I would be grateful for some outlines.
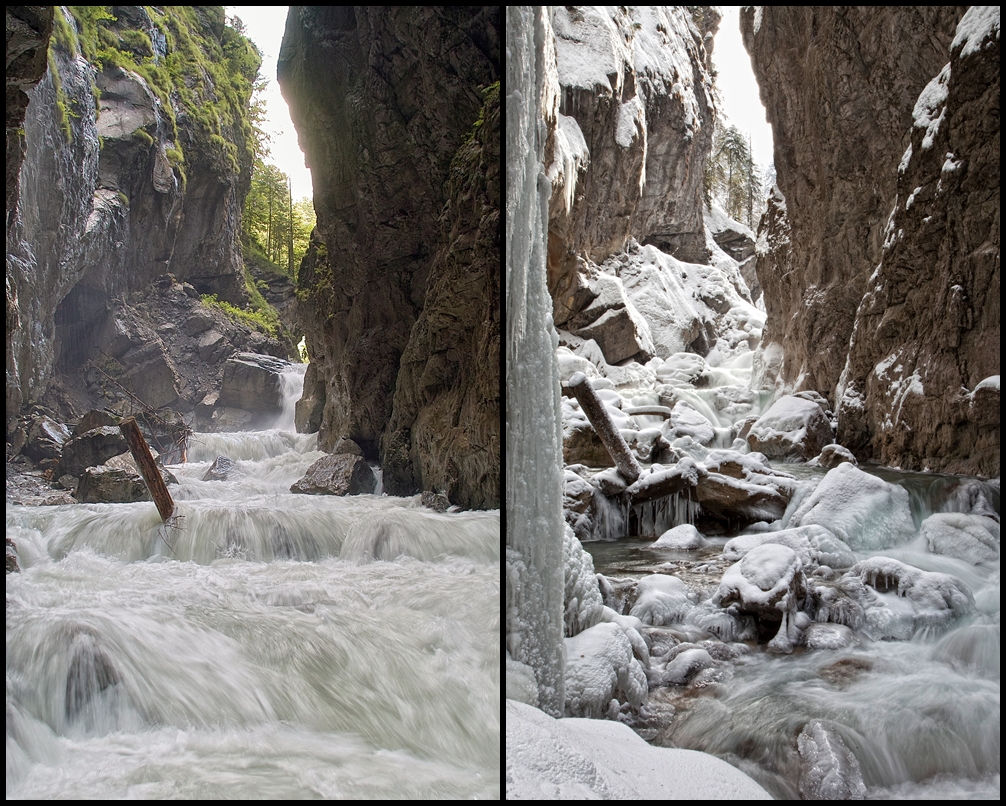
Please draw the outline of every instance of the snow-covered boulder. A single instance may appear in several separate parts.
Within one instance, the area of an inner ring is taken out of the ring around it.
[[[565,688],[566,692],[565,716],[600,718],[608,712],[612,700],[627,704],[636,711],[646,702],[648,689],[644,667],[634,656],[631,644],[621,627],[617,624],[602,622],[572,637],[565,638],[566,656]]]
[[[691,550],[705,547],[708,542],[692,524],[681,524],[666,531],[652,544],[647,548],[656,549],[666,549]]]
[[[858,465],[858,461],[849,449],[836,443],[832,443],[823,447],[821,453],[809,462],[808,464],[822,467],[830,469],[836,467],[840,464],[846,462],[854,465]]]
[[[871,475],[848,463],[843,463],[828,472],[815,489],[797,508],[789,522],[790,527],[817,524],[827,528],[854,550],[874,550],[896,545],[908,541],[915,533],[907,490]]]
[[[714,665],[713,659],[705,649],[699,648],[691,648],[678,653],[666,666],[660,676],[660,685],[685,685],[701,671]]]
[[[751,427],[746,436],[749,445],[752,450],[761,452],[771,458],[807,461],[818,455],[825,446],[833,442],[834,436],[830,423],[817,402],[798,396],[784,396],[775,402]]]
[[[855,632],[845,625],[836,623],[812,623],[805,628],[801,636],[800,643],[808,649],[843,649],[857,644],[859,639]]]
[[[920,533],[926,538],[930,552],[961,559],[974,564],[998,559],[1000,554],[1000,525],[997,521],[983,515],[967,514],[953,512],[932,514],[921,524]]]
[[[745,525],[759,521],[773,522],[782,517],[787,507],[794,486],[791,481],[781,482],[772,476],[760,475],[750,479],[740,479],[714,472],[707,472],[699,476],[696,492],[696,498],[705,514],[732,526]]]
[[[573,334],[585,339],[593,339],[601,349],[607,362],[613,364],[638,356],[645,362],[654,354],[654,347],[648,324],[627,297],[621,279],[611,274],[600,271],[588,280],[591,293],[595,295],[592,302],[569,319],[566,326]]]
[[[646,624],[658,626],[681,621],[694,604],[694,598],[682,581],[676,577],[662,574],[653,574],[640,579],[636,588],[636,599],[629,614],[636,617]]]
[[[731,561],[739,560],[755,547],[766,544],[777,544],[789,547],[800,555],[805,570],[821,564],[840,569],[848,568],[855,563],[855,558],[849,546],[824,527],[819,525],[808,525],[778,531],[759,534],[743,535],[733,538],[726,543],[723,549],[724,558]]]
[[[712,602],[724,607],[737,604],[742,612],[749,612],[764,620],[781,622],[778,633],[769,643],[769,650],[790,653],[800,634],[795,621],[799,601],[806,595],[802,561],[794,550],[786,546],[775,544],[764,544],[751,549],[741,560],[726,570]]]
[[[844,576],[857,578],[872,589],[870,597],[864,599],[865,620],[864,631],[874,639],[892,638],[907,641],[918,629],[928,627],[944,627],[953,619],[972,611],[975,603],[972,594],[960,579],[949,574],[923,571],[888,557],[877,556],[858,562]]]

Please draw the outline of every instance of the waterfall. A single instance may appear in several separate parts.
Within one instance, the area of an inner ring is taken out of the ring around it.
[[[546,133],[545,115],[555,117],[558,90],[549,13],[541,8],[507,7],[507,205],[506,209],[507,409],[507,628],[506,645],[511,659],[531,667],[537,680],[539,708],[557,717],[564,709],[563,580],[563,538],[560,392],[556,354],[557,338],[551,319],[551,301],[546,284],[546,235],[551,186],[541,164]]]

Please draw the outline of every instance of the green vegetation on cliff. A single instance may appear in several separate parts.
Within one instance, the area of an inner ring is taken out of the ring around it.
[[[222,176],[247,177],[255,157],[255,140],[249,115],[249,101],[262,58],[254,44],[226,21],[223,7],[203,6],[198,7],[176,6],[150,7],[68,6],[68,10],[76,24],[76,35],[60,10],[57,14],[52,46],[74,56],[79,52],[100,70],[115,66],[141,75],[160,102],[160,108],[170,127],[169,161],[180,171],[193,160],[187,151],[198,152],[200,161]],[[186,121],[180,131],[179,119]]]

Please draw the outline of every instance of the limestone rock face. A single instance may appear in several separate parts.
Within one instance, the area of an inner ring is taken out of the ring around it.
[[[385,487],[390,494],[409,494],[417,489],[445,491],[452,501],[465,508],[498,508],[500,500],[499,314],[500,258],[499,228],[500,112],[498,87],[488,92],[480,115],[483,122],[469,143],[462,146],[452,164],[448,190],[448,202],[441,217],[442,246],[431,267],[424,308],[412,330],[398,373],[387,446],[408,435],[413,482]],[[383,453],[388,482],[402,479],[405,468],[395,468],[391,451]]]
[[[973,7],[961,21],[944,68],[931,71],[933,78],[917,98],[908,146],[897,173],[897,192],[879,262],[860,305],[838,398],[839,441],[859,453],[902,468],[995,476],[1000,473],[999,360],[1000,329],[999,102],[1000,75],[998,8]]]
[[[302,300],[299,311],[312,360],[325,384],[318,444],[327,451],[344,435],[359,443],[368,458],[383,460],[388,492],[415,492],[426,486],[445,488],[452,499],[470,506],[499,506],[498,316],[498,166],[498,102],[484,92],[499,79],[499,8],[296,7],[290,12],[279,60],[279,78],[313,174],[317,230],[298,277]],[[308,392],[317,399],[317,384]]]
[[[756,271],[764,293],[767,317],[761,363],[763,383],[831,393],[839,382],[858,306],[881,256],[885,228],[897,190],[897,170],[912,123],[912,112],[921,90],[948,60],[949,47],[964,7],[772,7],[741,9],[741,29],[773,131],[778,190],[761,225]]]
[[[545,152],[553,189],[549,215],[548,276],[558,326],[591,300],[583,291],[583,257],[598,263],[624,247],[632,234],[642,243],[651,243],[685,261],[703,262],[707,259],[702,214],[702,168],[712,140],[711,83],[703,37],[717,29],[720,15],[709,7],[696,7],[698,25],[683,7],[555,7],[552,20],[561,93],[558,119]]]
[[[234,303],[245,299],[239,238],[242,204],[250,183],[251,154],[245,105],[259,60],[243,37],[225,26],[223,7],[116,7],[112,17],[98,21],[103,48],[116,41],[121,61],[161,65],[175,46],[189,48],[177,63],[183,75],[162,70],[157,87],[136,73],[86,53],[98,38],[78,39],[75,20],[65,7],[57,8],[57,34],[49,63],[54,67],[30,93],[31,100],[22,130],[26,149],[17,214],[8,207],[7,300],[17,293],[17,328],[8,333],[7,358],[8,421],[26,401],[39,400],[49,389],[56,371],[79,374],[106,319],[110,299],[139,290],[169,270],[200,293],[213,293]],[[94,87],[98,92],[101,115],[96,115]],[[223,65],[212,76],[212,64]]]

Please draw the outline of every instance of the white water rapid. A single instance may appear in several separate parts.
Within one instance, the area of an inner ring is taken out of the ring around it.
[[[7,508],[7,535],[17,542],[21,572],[7,575],[7,798],[500,798],[499,512],[434,513],[411,498],[365,495],[342,498],[290,494],[289,488],[319,456],[314,437],[277,429],[259,432],[194,435],[187,464],[170,466],[180,483],[169,487],[182,517],[180,530],[162,531],[153,503]],[[200,480],[218,454],[233,458],[237,472],[231,481]]]

